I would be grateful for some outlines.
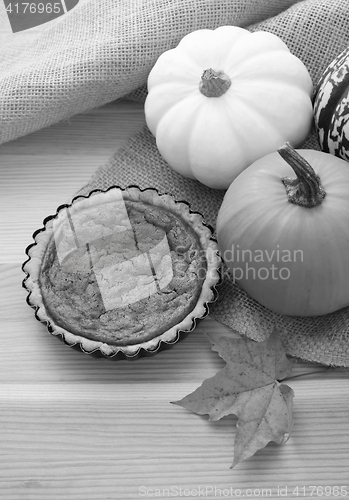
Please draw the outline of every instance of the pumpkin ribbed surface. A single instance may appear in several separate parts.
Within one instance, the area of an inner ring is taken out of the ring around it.
[[[275,150],[287,140],[296,147],[306,138],[311,126],[313,113],[310,95],[313,88],[310,76],[302,61],[294,56],[283,41],[272,33],[261,31],[252,33],[242,28],[231,26],[224,26],[213,30],[199,30],[189,34],[182,39],[176,48],[162,54],[149,74],[148,83],[148,94],[145,104],[145,114],[148,127],[156,139],[157,146],[162,156],[174,170],[187,177],[196,179],[211,188],[226,189],[239,173],[257,159]]]

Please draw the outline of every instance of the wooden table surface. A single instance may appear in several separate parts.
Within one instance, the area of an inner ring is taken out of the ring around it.
[[[114,102],[0,146],[0,333],[1,337],[0,390],[0,500],[121,500],[145,498],[180,498],[311,499],[322,497],[333,499],[349,497],[349,391],[348,374],[339,369],[328,371],[323,367],[303,362],[296,362],[294,375],[308,374],[286,382],[295,391],[293,432],[287,443],[281,446],[270,444],[251,458],[232,469],[236,417],[228,416],[217,422],[211,422],[169,402],[181,399],[225,365],[211,347],[205,332],[224,332],[226,328],[208,317],[187,337],[170,349],[137,361],[97,359],[70,348],[50,335],[44,326],[35,319],[33,311],[26,303],[26,293],[21,284],[24,277],[21,266],[26,258],[25,249],[32,241],[32,233],[42,226],[43,219],[72,197],[127,139],[145,124],[143,105],[129,102]],[[9,21],[0,25],[0,34],[11,34]],[[23,32],[34,36],[49,25]],[[88,0],[80,0],[80,6]]]
[[[349,497],[349,375],[340,369],[325,371],[323,367],[297,361],[294,374],[309,373],[287,382],[295,392],[294,409],[295,419],[293,431],[288,442],[281,446],[271,444],[232,470],[236,418],[232,416],[215,423],[169,403],[181,398],[199,386],[204,379],[215,374],[225,364],[212,350],[204,332],[222,332],[226,328],[208,317],[187,337],[170,349],[137,361],[97,359],[70,348],[50,335],[34,317],[33,310],[25,303],[26,293],[21,286],[23,276],[21,265],[25,258],[25,247],[32,242],[32,234],[59,205],[69,201],[78,189],[87,182],[97,167],[104,163],[129,137],[144,125],[143,105],[137,103],[116,102],[0,146],[1,189],[0,252],[1,286],[0,315],[1,352],[0,376],[0,500],[106,500],[148,498],[329,498]]]

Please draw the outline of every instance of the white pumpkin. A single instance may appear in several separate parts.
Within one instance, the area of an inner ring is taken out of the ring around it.
[[[236,26],[223,26],[214,30],[204,29],[190,33],[181,40],[177,47],[162,54],[149,74],[148,83],[148,94],[145,104],[146,123],[155,137],[159,152],[172,168],[185,176],[197,179],[211,188],[226,189],[242,170],[259,158],[275,150],[287,141],[296,147],[305,139],[311,127],[313,114],[311,101],[312,81],[304,64],[291,53],[283,41],[275,35],[267,32],[259,31],[252,33]]]

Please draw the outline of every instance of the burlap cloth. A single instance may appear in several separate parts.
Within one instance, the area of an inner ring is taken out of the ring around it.
[[[292,52],[304,62],[315,84],[328,63],[349,44],[349,0],[307,0],[300,2],[289,0],[92,0],[77,7],[39,35],[7,34],[0,35],[0,144],[69,117],[119,98],[144,100],[148,73],[161,53],[175,46],[184,35],[196,29],[217,27],[223,25],[238,25],[252,30],[267,30],[280,36]],[[329,365],[349,367],[349,308],[324,316],[313,318],[282,317],[267,310],[248,297],[240,288],[225,277],[219,288],[219,299],[209,307],[211,315],[219,321],[256,340],[263,340],[270,332],[272,325],[276,323],[281,332],[286,350],[292,356]],[[144,130],[130,139],[122,151],[117,151],[107,164],[99,168],[91,181],[80,192],[86,195],[91,189],[136,184],[142,188],[155,186],[159,191],[170,193],[180,200],[187,200],[193,209],[203,213],[206,222],[214,227],[216,218],[224,193],[184,178],[170,169],[158,153],[154,139],[148,130]],[[319,149],[313,132],[302,147]],[[0,2],[0,23],[6,23],[4,7]]]

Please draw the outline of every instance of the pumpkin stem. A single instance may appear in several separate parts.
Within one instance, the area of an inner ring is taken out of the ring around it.
[[[231,84],[231,80],[224,72],[220,71],[215,71],[211,68],[203,72],[199,86],[199,89],[202,94],[207,97],[219,97],[223,95],[227,91]]]
[[[312,208],[321,204],[326,195],[326,193],[323,188],[319,177],[309,163],[288,143],[277,150],[281,157],[293,168],[297,178],[285,177],[281,179],[285,187],[289,202],[295,204],[308,208]]]

